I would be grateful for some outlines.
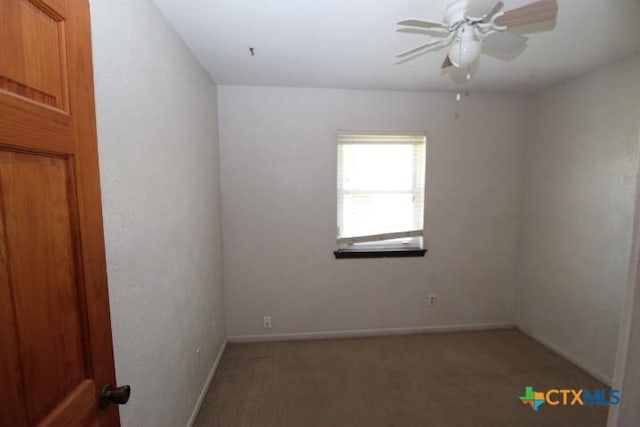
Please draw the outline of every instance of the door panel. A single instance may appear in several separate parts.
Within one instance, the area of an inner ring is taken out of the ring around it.
[[[0,51],[0,87],[6,91],[39,103],[66,110],[67,100],[65,35],[63,18],[45,3],[26,0],[3,0],[0,4],[0,37],[3,41],[3,47]]]
[[[120,425],[117,406],[99,410],[98,397],[105,384],[115,384],[102,225],[95,119],[88,1],[84,0],[0,0],[0,373],[3,385],[0,389],[0,426],[79,426],[114,427]]]
[[[10,286],[13,292],[19,347],[24,373],[24,386],[28,390],[27,405],[30,422],[40,420],[63,399],[65,394],[83,379],[86,365],[83,346],[82,319],[84,315],[80,305],[76,255],[71,213],[76,211],[69,197],[67,185],[70,180],[67,159],[20,153],[0,152],[0,184],[2,192],[3,220],[6,230],[6,244],[10,257]]]

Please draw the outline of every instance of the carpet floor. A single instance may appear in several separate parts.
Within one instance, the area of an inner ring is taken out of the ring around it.
[[[604,406],[551,406],[545,403],[535,412],[519,400],[528,385],[541,392],[550,389],[602,389],[604,385],[568,361],[517,330],[490,331],[326,340],[240,344],[228,344],[195,424],[199,427],[522,427],[534,426],[605,427],[608,409]]]

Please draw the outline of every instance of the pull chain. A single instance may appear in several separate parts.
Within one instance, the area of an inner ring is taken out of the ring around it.
[[[463,84],[464,94],[465,98],[469,96],[468,83],[471,79],[472,75],[470,65],[467,70],[467,73],[465,78],[465,82]],[[457,119],[459,118],[459,106],[460,102],[462,99],[462,94],[463,93],[459,92],[456,95],[456,105],[455,109],[454,118]]]

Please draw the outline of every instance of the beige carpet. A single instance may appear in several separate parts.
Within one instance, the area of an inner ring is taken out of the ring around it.
[[[196,423],[200,427],[424,427],[428,426],[495,427],[558,426],[577,427],[606,426],[607,407],[569,407],[542,405],[537,413],[518,400],[528,384],[541,391],[553,388],[604,388],[602,384],[566,360],[516,330],[497,331],[272,343],[230,344],[225,351]]]

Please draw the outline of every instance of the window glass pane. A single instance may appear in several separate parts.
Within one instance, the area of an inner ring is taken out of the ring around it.
[[[392,190],[412,190],[414,185],[414,146],[407,144],[390,145],[382,144],[347,144],[342,146],[343,165],[342,188],[346,190],[373,190],[377,191]]]

